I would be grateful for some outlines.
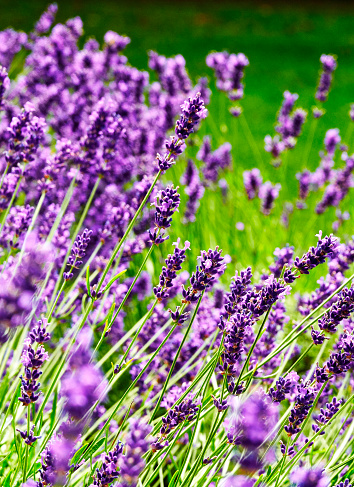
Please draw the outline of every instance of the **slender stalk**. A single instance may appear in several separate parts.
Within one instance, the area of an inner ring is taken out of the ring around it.
[[[25,459],[23,473],[23,482],[25,482],[27,478],[27,466],[28,460],[29,446],[27,443],[25,446]],[[27,436],[29,435],[30,431],[30,405],[28,405],[27,408]]]
[[[37,205],[34,213],[32,217],[31,223],[28,229],[24,238],[24,239],[20,253],[18,254],[18,258],[15,269],[13,274],[15,274],[17,269],[21,263],[26,247],[27,240],[29,236],[33,230],[35,223],[39,214],[45,198],[47,193],[43,191]]]
[[[8,173],[9,168],[9,164],[6,164],[6,166],[1,178],[0,185],[0,190],[1,190],[3,183],[7,173]]]
[[[59,283],[63,275],[72,247],[84,221],[91,206],[91,204],[98,188],[99,184],[101,180],[101,177],[98,177],[94,186],[87,201],[78,223],[75,228],[75,230],[71,238],[70,244],[66,253],[63,264],[60,271],[59,277],[57,281],[56,287],[54,288],[53,295],[54,296],[58,289]]]
[[[97,286],[97,291],[99,291],[102,285],[109,270],[110,269],[115,258],[133,227],[137,219],[145,205],[153,190],[161,174],[161,170],[159,170],[154,180],[140,205],[133,218],[129,224],[123,236],[116,246],[113,252],[99,282]]]
[[[247,139],[255,157],[260,165],[260,167],[264,167],[264,164],[263,159],[257,145],[252,132],[250,129],[244,114],[243,112],[239,117],[240,120],[243,128],[244,133]]]
[[[313,142],[316,129],[318,123],[318,119],[317,118],[313,118],[311,122],[309,134],[307,139],[305,148],[304,153],[303,160],[305,164],[305,167],[307,167],[308,162]]]
[[[141,273],[144,268],[147,261],[151,255],[155,246],[153,244],[149,249],[137,273],[135,276],[133,281],[123,299],[119,306],[110,323],[111,327],[114,323],[119,313],[123,307],[135,285]]]
[[[172,374],[177,361],[184,344],[188,336],[193,323],[196,316],[202,300],[205,291],[203,291],[198,301],[196,306],[192,317],[184,335],[182,340],[176,353],[167,377],[165,381],[159,398],[149,420],[149,425],[153,421],[156,414],[160,406],[163,397]]]
[[[0,237],[1,235],[3,230],[9,213],[15,200],[17,196],[17,193],[18,191],[23,178],[23,175],[21,175],[17,183],[15,190],[12,195],[10,202],[6,209],[1,223],[0,230]]]

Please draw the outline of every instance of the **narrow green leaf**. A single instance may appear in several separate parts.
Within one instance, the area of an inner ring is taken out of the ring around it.
[[[125,269],[112,278],[108,283],[104,289],[103,292],[104,293],[109,290],[109,289],[116,280],[125,273],[126,273],[127,269]]]
[[[86,280],[87,292],[90,297],[91,297],[90,290],[90,269],[88,264],[86,271]]]
[[[53,426],[55,421],[57,405],[58,396],[57,389],[56,387],[54,394],[54,395],[51,414],[50,419],[50,430]]]
[[[168,485],[168,487],[173,487],[175,482],[175,479],[179,472],[180,471],[176,471],[171,479],[171,480]]]

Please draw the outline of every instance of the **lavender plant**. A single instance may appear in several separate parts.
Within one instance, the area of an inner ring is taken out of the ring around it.
[[[216,136],[219,122],[207,113],[211,93],[207,79],[190,80],[182,55],[169,58],[150,51],[149,66],[158,79],[151,83],[150,74],[131,66],[123,52],[130,39],[108,30],[102,46],[93,38],[83,42],[83,26],[79,17],[55,25],[56,4],[45,11],[29,35],[8,29],[1,32],[0,69],[0,344],[0,476],[3,487],[101,486],[130,487],[167,486],[171,487],[244,486],[350,487],[354,472],[353,372],[354,358],[354,237],[341,238],[317,228],[322,214],[337,210],[333,230],[339,234],[351,218],[341,205],[348,201],[353,182],[354,158],[336,127],[316,136],[324,142],[318,167],[292,168],[289,155],[302,149],[300,141],[307,133],[306,149],[299,157],[307,164],[315,131],[306,132],[308,109],[294,108],[299,96],[286,91],[276,118],[275,136],[265,136],[265,150],[272,155],[272,165],[265,164],[241,106],[233,104],[245,96],[244,76],[249,60],[243,53],[213,52],[205,60],[216,76],[216,86],[231,103],[226,112],[231,127],[242,126],[258,167],[243,166],[230,143]],[[253,228],[291,226],[291,219],[300,218],[298,233],[308,234],[306,247],[289,231],[286,243],[275,231],[269,248],[259,232],[254,240]],[[322,104],[328,99],[337,62],[335,56],[324,54],[315,99]],[[235,260],[233,239],[224,229],[242,200],[245,219],[232,222],[247,251]],[[10,70],[22,45],[27,49],[25,66],[21,75],[13,79]],[[291,196],[287,188],[289,178],[298,181],[299,192]],[[314,107],[312,123],[325,114],[322,106]],[[206,235],[204,250],[197,248],[201,235]],[[265,246],[269,258],[262,261],[263,252]],[[223,254],[218,241],[226,243]]]

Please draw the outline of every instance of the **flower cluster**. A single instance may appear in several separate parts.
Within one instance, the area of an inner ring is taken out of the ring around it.
[[[72,248],[71,253],[68,259],[67,264],[70,268],[69,272],[64,272],[63,276],[66,281],[72,279],[73,275],[73,269],[77,269],[84,263],[79,259],[83,259],[86,253],[87,245],[88,247],[92,234],[92,230],[85,229],[83,233],[77,237]]]
[[[37,402],[40,396],[39,388],[41,384],[37,381],[42,373],[40,369],[49,357],[43,346],[46,341],[50,340],[50,336],[46,329],[46,325],[44,321],[39,321],[37,326],[33,328],[25,342],[24,350],[21,357],[21,361],[24,366],[24,376],[21,376],[21,397],[18,398],[24,406],[28,406],[33,403]],[[36,349],[32,347],[36,342],[38,345]]]
[[[261,453],[263,447],[266,447],[273,437],[272,432],[278,418],[278,409],[270,400],[262,390],[252,393],[241,405],[238,398],[234,398],[231,404],[232,415],[229,422],[227,433],[228,442],[233,444],[240,445],[244,450],[242,456],[238,455],[238,460],[245,471],[251,472],[257,470],[262,467]]]
[[[224,259],[221,255],[222,250],[219,250],[219,246],[214,249],[216,250],[209,249],[208,251],[202,251],[201,255],[199,258],[200,262],[195,273],[193,273],[190,279],[190,285],[186,290],[183,286],[182,294],[184,303],[193,303],[199,300],[201,294],[213,284],[219,275],[223,273],[226,267]]]
[[[175,137],[173,136],[165,142],[165,147],[167,151],[164,155],[157,154],[157,161],[159,169],[164,172],[174,164],[174,157],[182,153],[185,148],[184,140],[188,138],[200,121],[207,116],[207,111],[205,108],[203,99],[201,97],[201,93],[197,93],[193,98],[188,98],[181,106],[182,112],[179,119],[177,120],[175,128]]]
[[[173,281],[177,276],[177,271],[182,270],[182,264],[186,258],[185,251],[190,248],[190,243],[186,240],[184,247],[181,249],[178,248],[179,242],[175,242],[175,249],[173,254],[168,256],[165,260],[166,266],[162,266],[162,271],[159,278],[159,285],[153,288],[156,298],[160,301],[169,297],[170,288],[173,286]]]
[[[332,80],[332,74],[337,66],[336,58],[331,55],[327,55],[323,54],[320,58],[320,61],[322,65],[322,72],[320,73],[320,77],[316,95],[315,94],[316,99],[323,102],[327,100],[328,94],[331,86]]]
[[[168,415],[162,418],[162,426],[160,430],[160,437],[156,441],[151,444],[152,451],[157,451],[168,445],[168,440],[163,441],[164,438],[178,426],[193,420],[197,414],[198,410],[198,406],[195,404],[191,398],[186,398],[179,403],[175,408],[169,410]]]
[[[316,390],[308,384],[304,383],[297,386],[297,393],[295,397],[294,407],[292,408],[291,413],[288,420],[288,424],[284,428],[288,436],[292,436],[293,435],[301,432],[301,426],[307,417],[312,406],[316,395]]]
[[[109,485],[113,482],[119,477],[118,466],[118,462],[119,458],[122,454],[124,445],[118,441],[116,447],[112,450],[105,454],[100,468],[96,468],[96,473],[95,473],[92,486],[103,487]]]
[[[294,267],[302,274],[309,274],[310,270],[325,262],[326,258],[332,256],[337,248],[338,244],[338,239],[332,235],[326,236],[322,239],[322,232],[319,232],[318,237],[318,241],[316,247],[311,247],[308,252],[304,254],[301,258],[297,257],[296,258],[294,263]]]
[[[244,74],[245,67],[249,66],[249,61],[243,53],[233,54],[232,55],[225,51],[209,54],[207,57],[206,62],[209,67],[213,69],[217,82],[218,89],[227,92],[230,100],[238,100],[242,98],[244,94],[244,87],[242,81]]]

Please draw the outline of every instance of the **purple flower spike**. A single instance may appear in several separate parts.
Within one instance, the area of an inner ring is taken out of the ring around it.
[[[314,418],[317,424],[313,424],[312,427],[313,431],[316,433],[320,430],[322,426],[328,423],[328,422],[338,411],[343,402],[343,400],[339,400],[338,401],[336,397],[334,397],[331,402],[326,404],[326,408],[321,408],[320,410],[320,414]],[[323,431],[319,434],[323,435],[325,432]]]
[[[326,150],[329,156],[333,156],[337,147],[339,144],[341,140],[341,136],[339,134],[339,129],[334,128],[336,129],[329,129],[326,133],[324,141],[325,147]]]
[[[320,77],[319,83],[315,97],[318,100],[323,102],[327,100],[331,85],[332,79],[332,74],[337,66],[336,58],[331,55],[327,55],[323,54],[320,58],[320,61],[322,65],[322,71]]]
[[[24,375],[20,377],[21,381],[21,397],[19,397],[19,401],[25,406],[35,403],[39,399],[40,393],[39,388],[41,384],[37,381],[42,373],[39,369],[43,366],[44,362],[49,359],[49,356],[42,345],[43,342],[49,340],[50,336],[46,331],[45,326],[41,327],[43,321],[39,321],[37,326],[33,328],[25,342],[23,353],[22,351],[21,361],[25,368],[24,371]],[[39,346],[35,349],[31,346],[35,343],[39,343]]]
[[[253,168],[253,169],[249,171],[245,171],[243,174],[243,178],[245,190],[248,198],[250,200],[258,196],[258,193],[263,181],[260,171],[258,168]]]
[[[92,230],[85,229],[83,233],[77,237],[74,243],[73,247],[71,251],[71,255],[69,256],[67,264],[70,268],[70,272],[64,272],[63,276],[66,281],[72,279],[73,275],[73,269],[77,269],[81,266],[83,262],[78,259],[81,259],[85,256],[87,247],[90,241],[92,233]]]
[[[285,149],[285,145],[278,135],[275,135],[273,138],[269,135],[267,135],[264,140],[265,142],[265,150],[266,152],[270,152],[274,159],[278,160],[280,155]]]
[[[105,487],[109,485],[113,482],[119,477],[118,466],[118,461],[123,452],[123,445],[119,440],[115,448],[104,455],[102,465],[100,469],[96,469],[92,486]]]
[[[33,425],[28,435],[27,432],[28,431],[23,432],[19,430],[18,430],[22,438],[27,445],[33,445],[37,440],[41,438],[41,436],[34,436],[33,431],[34,433],[34,427]]]
[[[213,69],[217,82],[217,88],[224,92],[228,93],[230,100],[238,100],[242,98],[244,93],[244,87],[242,81],[244,74],[245,67],[249,66],[249,61],[243,53],[234,54],[230,54],[226,51],[222,52],[218,52],[209,54],[206,59],[206,65]]]
[[[170,312],[172,321],[178,324],[178,325],[182,325],[188,318],[190,314],[190,312],[188,312],[180,313],[180,308],[178,305],[175,312],[171,312],[173,311],[169,309],[168,311]]]
[[[199,121],[207,116],[207,111],[204,106],[204,102],[201,98],[200,93],[197,93],[194,98],[190,98],[181,105],[182,111],[181,118],[177,121],[175,131],[177,137],[181,140],[188,138],[190,134],[194,131],[194,127],[199,123]]]
[[[260,187],[259,192],[259,197],[261,200],[261,210],[265,215],[269,215],[274,206],[274,201],[278,198],[280,189],[281,189],[281,185],[279,184],[272,185],[272,182],[267,181]]]
[[[336,250],[338,246],[338,239],[332,235],[327,236],[322,239],[322,231],[317,235],[319,240],[318,240],[316,248],[312,246],[307,253],[300,258],[296,257],[294,264],[294,267],[302,274],[309,274],[310,270],[325,262],[326,258],[331,257]]]
[[[178,192],[178,188],[179,187],[175,188],[171,185],[162,190],[158,193],[156,198],[159,203],[156,203],[155,218],[155,226],[161,229],[165,229],[171,226],[172,219],[172,215],[177,211],[180,203],[180,196]]]
[[[54,21],[58,8],[57,4],[53,3],[53,4],[49,5],[46,11],[43,13],[38,21],[35,26],[35,33],[39,35],[47,33],[50,29]]]
[[[328,339],[324,334],[324,333],[314,329],[313,325],[311,328],[311,336],[314,344],[317,345],[321,345],[327,339]]]
[[[10,81],[6,68],[0,66],[0,111],[3,107],[3,103],[4,105],[3,99],[5,92],[9,87],[10,85]]]
[[[330,483],[329,479],[321,468],[317,469],[308,469],[301,467],[292,472],[290,476],[290,480],[294,483],[296,487],[328,487]]]
[[[289,424],[284,427],[285,430],[289,437],[300,432],[302,423],[304,422],[313,404],[316,394],[316,390],[307,384],[301,384],[297,386],[297,394],[295,398],[294,406],[289,417]]]
[[[182,264],[186,258],[185,251],[190,248],[190,243],[186,240],[184,247],[181,249],[178,248],[179,241],[175,243],[175,249],[173,254],[168,256],[165,261],[167,265],[163,267],[159,280],[159,286],[154,287],[153,291],[158,301],[161,301],[169,297],[170,288],[173,287],[173,280],[175,280],[177,276],[177,271],[182,270]]]
[[[293,264],[293,260],[294,248],[295,247],[287,246],[282,249],[278,248],[274,251],[273,255],[275,256],[275,263],[270,266],[269,268],[276,278],[280,278],[284,265],[288,265],[290,268]]]
[[[186,147],[184,140],[188,138],[200,121],[207,116],[208,113],[205,107],[200,93],[197,93],[194,98],[189,98],[181,105],[182,113],[179,119],[176,123],[175,132],[176,136],[170,137],[170,139],[165,141],[165,146],[168,152],[162,155],[158,154],[156,160],[159,170],[163,172],[167,171],[175,162],[174,157],[180,155]],[[158,63],[153,67],[157,67]]]
[[[291,378],[285,379],[287,378],[280,377],[276,382],[275,388],[270,388],[269,393],[269,395],[273,402],[280,402],[284,400],[286,396],[286,394],[290,393],[292,386],[292,382]]]
[[[149,444],[148,437],[153,427],[143,422],[141,419],[130,420],[130,429],[127,437],[125,441],[125,455],[119,457],[118,464],[120,467],[120,480],[117,487],[129,487],[137,484],[139,475],[145,467],[145,461],[143,456],[149,449]]]
[[[338,299],[324,315],[318,321],[319,326],[321,330],[327,331],[331,333],[335,333],[340,322],[349,317],[354,310],[354,288],[352,287],[350,288],[344,288],[338,295]]]

